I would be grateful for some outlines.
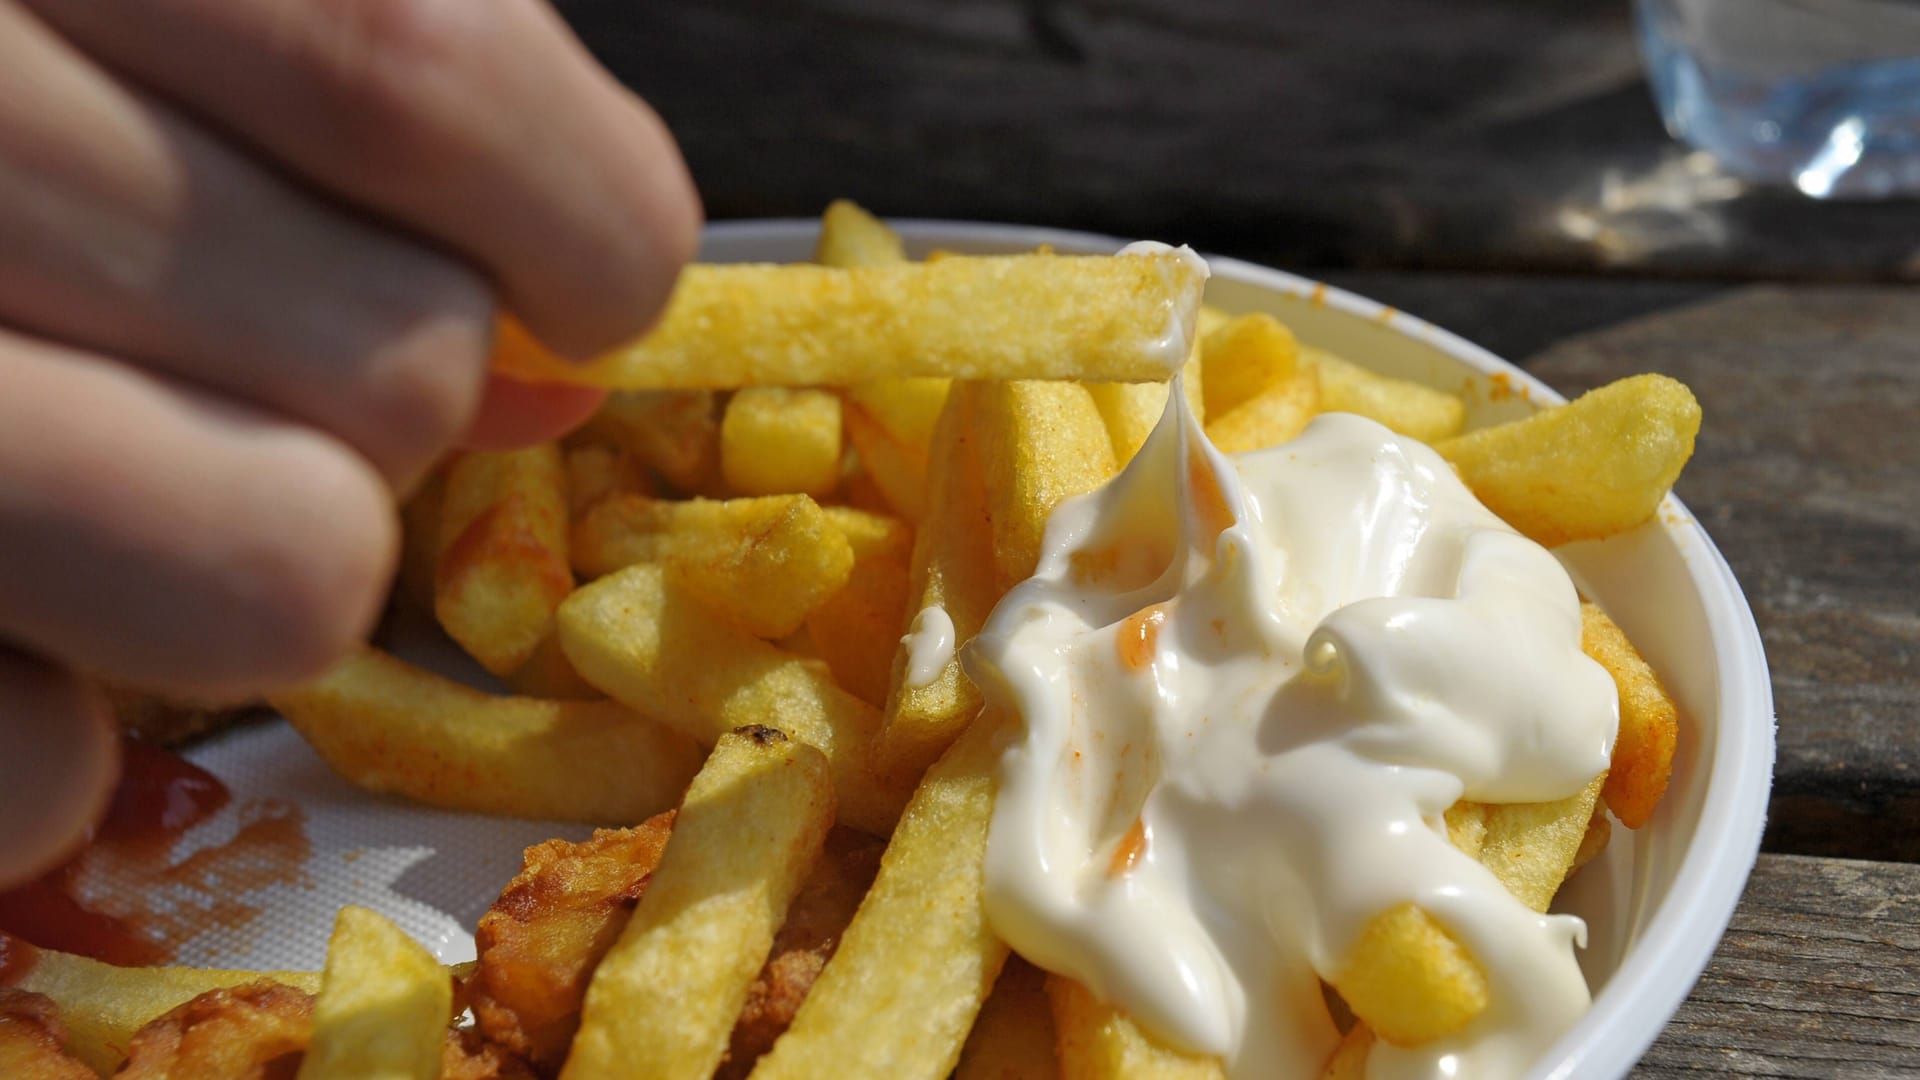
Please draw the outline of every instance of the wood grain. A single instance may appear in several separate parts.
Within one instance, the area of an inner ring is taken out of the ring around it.
[[[1920,866],[1791,856],[1766,855],[1761,858],[1728,931],[1698,985],[1631,1076],[1636,1080],[1678,1080],[1704,1077],[1881,1078],[1920,1076],[1920,911]]]
[[[1920,542],[1920,297],[1897,288],[1755,287],[1569,340],[1528,361],[1528,368],[1561,390],[1576,392],[1639,370],[1665,372],[1693,386],[1706,414],[1698,449],[1677,489],[1723,551],[1749,597],[1769,655],[1779,727],[1774,797],[1765,845],[1767,850],[1920,861]]]
[[[609,68],[653,103],[677,133],[714,218],[817,214],[833,196],[853,196],[883,213],[1027,222],[1181,241],[1286,266],[1605,270],[1632,268],[1725,276],[1920,277],[1920,208],[1912,204],[1819,204],[1794,194],[1743,189],[1667,138],[1644,85],[1625,0],[1282,3],[1259,0],[796,0],[773,5],[744,0],[560,0],[560,9]]]

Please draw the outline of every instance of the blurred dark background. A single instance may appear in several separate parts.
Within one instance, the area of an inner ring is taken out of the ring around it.
[[[1237,0],[560,0],[560,9],[604,62],[659,109],[679,137],[713,218],[815,215],[831,197],[849,196],[886,215],[1003,220],[1162,238],[1366,285],[1371,270],[1445,270],[1490,275],[1623,276],[1684,284],[1753,279],[1880,281],[1920,279],[1920,204],[1818,203],[1792,193],[1752,190],[1666,137],[1643,80],[1626,0],[1348,0],[1338,3]]]

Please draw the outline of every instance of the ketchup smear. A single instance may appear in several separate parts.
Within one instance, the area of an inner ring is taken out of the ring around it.
[[[94,832],[90,847],[135,857],[163,857],[184,834],[226,806],[232,795],[215,776],[169,751],[128,739],[123,746],[123,771],[106,816]],[[145,934],[129,919],[90,909],[74,892],[81,856],[33,882],[0,894],[0,931],[24,940],[12,944],[0,940],[0,984],[4,984],[16,953],[30,965],[33,945],[76,953],[121,966],[144,966],[169,960],[169,946]]]

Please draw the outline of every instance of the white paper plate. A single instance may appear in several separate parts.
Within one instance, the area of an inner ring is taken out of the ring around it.
[[[1616,828],[1608,851],[1569,885],[1558,908],[1587,918],[1591,937],[1582,962],[1597,996],[1592,1010],[1531,1075],[1540,1078],[1624,1076],[1669,1019],[1705,965],[1727,924],[1756,856],[1771,778],[1774,733],[1770,688],[1761,642],[1738,584],[1704,532],[1679,501],[1670,499],[1656,522],[1627,535],[1561,551],[1584,591],[1601,601],[1661,674],[1685,711],[1672,785],[1652,823],[1637,834]],[[367,795],[335,778],[286,725],[273,724],[230,733],[197,747],[189,756],[228,782],[238,808],[253,799],[288,799],[303,808],[312,849],[303,881],[245,898],[262,913],[245,925],[216,928],[185,944],[180,962],[243,968],[314,968],[321,963],[334,910],[345,902],[382,910],[449,963],[473,957],[472,924],[517,867],[520,849],[543,838],[586,836],[586,827],[452,814]],[[1307,341],[1384,372],[1467,393],[1470,425],[1498,421],[1561,398],[1546,386],[1477,346],[1401,312],[1301,277],[1216,257],[1207,300],[1232,312],[1271,311]],[[935,248],[964,252],[1019,251],[1047,243],[1062,251],[1111,252],[1120,240],[1035,228],[936,222],[895,223],[915,254]],[[711,261],[796,261],[810,258],[817,227],[811,220],[715,224],[707,229],[701,258]],[[231,810],[188,838],[188,846],[218,842],[235,827]],[[434,665],[451,673],[462,666],[450,658]]]

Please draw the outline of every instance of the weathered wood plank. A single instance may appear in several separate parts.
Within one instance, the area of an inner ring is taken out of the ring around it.
[[[1920,301],[1910,289],[1754,287],[1706,303],[1656,314],[1565,342],[1530,360],[1526,366],[1556,387],[1573,393],[1636,371],[1659,371],[1681,378],[1699,395],[1706,417],[1697,452],[1677,488],[1719,545],[1747,592],[1768,651],[1779,723],[1775,792],[1765,845],[1768,850],[1920,861]]]
[[[1279,4],[1258,0],[797,0],[774,5],[741,0],[560,0],[561,10],[614,72],[649,99],[676,130],[714,217],[814,214],[833,196],[856,197],[882,213],[1030,222],[1168,239],[1290,266],[1614,269],[1639,267],[1737,277],[1796,275],[1920,276],[1920,211],[1910,204],[1818,204],[1791,194],[1742,193],[1666,137],[1644,86],[1624,0],[1500,1],[1345,0],[1336,4]]]
[[[1725,937],[1691,995],[1633,1073],[1634,1080],[1673,1080],[1702,1077],[1875,1078],[1920,1076],[1920,898],[1920,866],[1791,856],[1763,855]]]

